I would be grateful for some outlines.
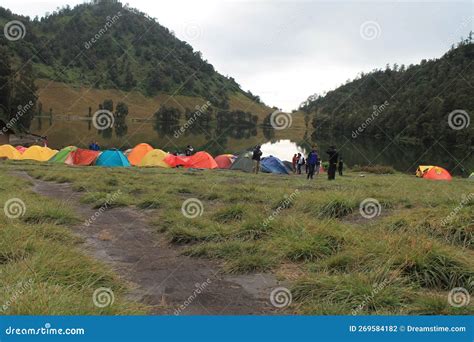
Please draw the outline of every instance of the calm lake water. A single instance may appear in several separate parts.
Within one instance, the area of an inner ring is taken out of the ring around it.
[[[312,145],[316,145],[323,161],[327,160],[325,151],[334,143],[347,166],[372,164],[389,165],[400,171],[413,172],[419,164],[433,164],[442,166],[456,174],[469,174],[474,171],[474,160],[471,147],[462,147],[458,149],[449,149],[439,143],[426,147],[409,145],[387,140],[377,140],[360,136],[354,139],[350,136],[344,136],[325,138],[314,137],[310,126],[295,126],[282,130],[276,130],[261,125],[248,127],[230,126],[217,128],[213,127],[204,128],[194,124],[182,134],[178,132],[180,126],[163,124],[157,125],[152,122],[127,122],[127,129],[118,136],[115,130],[99,131],[88,121],[80,119],[76,120],[53,120],[35,118],[31,127],[31,131],[48,137],[50,147],[59,149],[65,146],[74,145],[80,147],[87,147],[91,141],[97,141],[102,148],[118,148],[124,150],[143,142],[149,143],[154,147],[170,152],[182,151],[189,143],[197,150],[204,150],[214,155],[225,153],[238,154],[261,143],[264,156],[272,155],[284,160],[291,160],[294,153],[307,153]],[[471,149],[471,154],[466,153]]]

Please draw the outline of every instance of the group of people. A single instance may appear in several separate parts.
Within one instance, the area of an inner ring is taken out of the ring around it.
[[[303,167],[305,168],[305,172],[307,175],[307,179],[313,179],[315,174],[319,176],[321,165],[321,161],[316,146],[313,146],[306,159],[302,153],[295,153],[292,159],[293,172],[297,174],[302,174]],[[329,164],[327,172],[328,176],[328,180],[335,180],[336,172],[337,170],[341,177],[343,174],[343,161],[335,147],[336,146],[331,146],[326,152],[328,156],[328,160]],[[257,145],[253,151],[252,159],[254,162],[254,167],[253,169],[254,173],[258,173],[260,169],[260,162],[262,155],[261,146]]]

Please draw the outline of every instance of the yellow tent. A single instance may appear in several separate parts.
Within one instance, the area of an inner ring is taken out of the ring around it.
[[[139,165],[141,167],[152,166],[156,166],[166,168],[170,168],[170,166],[165,162],[165,158],[169,155],[167,153],[159,149],[154,149],[146,154],[141,161]]]
[[[47,161],[53,157],[57,152],[56,150],[51,150],[50,148],[38,146],[35,145],[30,147],[24,151],[20,158],[22,160],[30,160],[43,161]]]
[[[21,154],[20,153],[16,148],[12,146],[7,144],[8,145],[4,145],[0,146],[0,158],[4,158],[11,159],[15,160],[20,159]]]
[[[416,177],[424,177],[422,176],[432,168],[435,166],[429,165],[419,165],[418,169],[416,171]]]

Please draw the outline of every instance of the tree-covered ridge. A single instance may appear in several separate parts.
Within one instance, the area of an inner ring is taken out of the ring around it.
[[[150,96],[162,93],[198,96],[211,100],[214,105],[224,109],[228,108],[228,93],[241,92],[254,100],[259,99],[249,93],[243,92],[233,78],[228,78],[216,72],[213,66],[201,57],[201,53],[194,50],[189,44],[178,39],[166,28],[162,26],[154,19],[134,9],[129,8],[118,2],[101,1],[96,4],[83,4],[72,8],[66,7],[42,18],[30,18],[16,15],[6,9],[0,7],[0,25],[4,26],[9,21],[20,20],[26,28],[26,33],[23,39],[11,42],[2,35],[0,39],[0,45],[6,45],[18,65],[31,62],[36,78],[44,78],[77,85],[105,89],[113,88],[128,91],[135,89]]]
[[[312,115],[315,134],[320,136],[327,133],[356,137],[361,136],[387,138],[424,144],[428,146],[438,140],[451,147],[458,146],[470,151],[474,145],[474,122],[462,129],[452,129],[448,124],[448,116],[452,111],[461,110],[467,113],[468,120],[474,120],[474,47],[471,34],[468,38],[463,40],[439,59],[431,60],[422,60],[419,65],[401,66],[396,64],[383,70],[376,70],[367,74],[362,74],[356,79],[322,96],[312,96],[301,106],[302,110]]]

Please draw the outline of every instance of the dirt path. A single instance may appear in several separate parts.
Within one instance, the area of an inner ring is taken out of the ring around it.
[[[178,314],[185,315],[204,315],[208,314],[219,315],[272,314],[274,308],[269,303],[270,292],[277,284],[273,276],[266,274],[257,274],[228,277],[218,273],[218,266],[212,261],[187,257],[180,254],[180,248],[168,244],[162,235],[153,233],[146,219],[146,212],[128,208],[114,208],[103,211],[89,226],[83,225],[86,220],[96,215],[99,211],[79,202],[81,194],[73,191],[70,184],[61,184],[34,179],[25,173],[16,174],[29,180],[35,185],[33,189],[36,193],[68,203],[84,221],[70,229],[85,240],[84,247],[87,253],[108,264],[121,276],[129,282],[136,285],[130,294],[133,299],[141,301],[153,307],[151,314],[174,314],[176,309],[183,308]]]

